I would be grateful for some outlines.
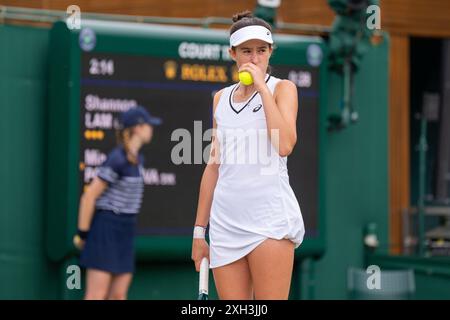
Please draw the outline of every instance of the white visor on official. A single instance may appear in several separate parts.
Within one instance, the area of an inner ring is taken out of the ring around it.
[[[230,37],[230,47],[235,47],[249,40],[254,39],[258,39],[266,42],[270,44],[274,44],[273,43],[272,35],[270,30],[263,26],[257,25],[250,25],[252,26],[247,26],[240,29],[234,32]]]

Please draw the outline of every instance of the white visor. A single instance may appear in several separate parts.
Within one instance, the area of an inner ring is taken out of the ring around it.
[[[249,40],[254,39],[258,39],[266,42],[270,44],[274,44],[270,30],[263,26],[257,25],[252,25],[250,26],[244,27],[234,32],[230,37],[230,47],[235,47]]]

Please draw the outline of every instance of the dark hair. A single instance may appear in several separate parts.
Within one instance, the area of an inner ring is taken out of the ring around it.
[[[248,26],[257,25],[265,27],[271,31],[272,31],[272,29],[271,25],[262,19],[253,16],[252,12],[248,10],[242,12],[240,12],[233,15],[232,19],[233,23],[230,29],[230,36],[235,32],[240,29]]]
[[[254,17],[251,11],[247,10],[234,14],[232,18],[233,23],[231,27],[230,28],[230,36],[235,32],[240,29],[248,26],[257,25],[265,27],[271,31],[272,33],[272,29],[271,25],[264,20],[257,17]],[[271,66],[269,64],[267,71],[267,73],[271,74],[273,70]],[[269,44],[269,48],[273,45]],[[236,48],[232,47],[233,51]]]

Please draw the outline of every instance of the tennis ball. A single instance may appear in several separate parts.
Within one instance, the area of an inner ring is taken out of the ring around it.
[[[82,247],[82,240],[79,235],[75,235],[73,238],[73,242],[74,246],[78,249],[81,249]]]
[[[253,83],[253,79],[251,74],[250,73],[246,71],[243,71],[239,73],[239,79],[242,84],[247,86],[252,84]]]

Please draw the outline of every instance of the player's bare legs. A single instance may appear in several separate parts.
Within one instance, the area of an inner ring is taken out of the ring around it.
[[[225,300],[235,299],[238,300],[248,300],[253,299],[253,292],[251,282],[251,276],[247,260],[244,257],[234,262],[221,267],[212,268],[216,288],[220,299]]]
[[[123,274],[113,275],[110,288],[109,290],[108,297],[109,300],[126,300],[127,298],[128,290],[132,280],[133,274],[131,273],[125,273]]]
[[[286,239],[279,240],[273,239],[267,239],[252,251],[247,257],[248,264],[251,272],[251,276],[253,283],[253,287],[256,300],[274,299],[279,300],[288,299],[293,269],[294,253],[294,243]]]
[[[94,269],[87,269],[86,284],[86,290],[84,300],[103,300],[107,298],[112,278],[112,274],[108,272],[103,271]]]

